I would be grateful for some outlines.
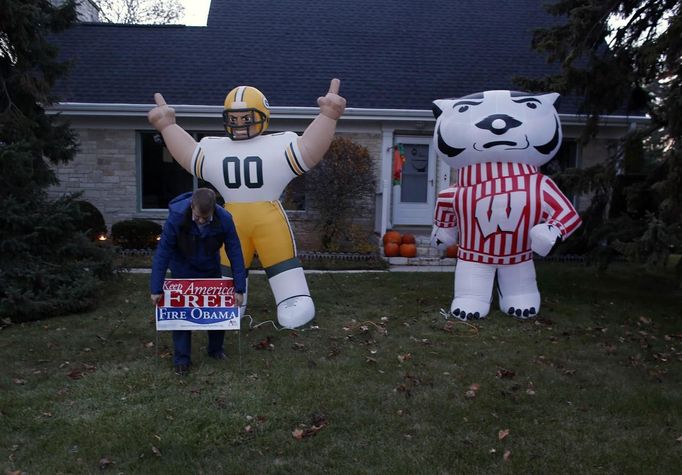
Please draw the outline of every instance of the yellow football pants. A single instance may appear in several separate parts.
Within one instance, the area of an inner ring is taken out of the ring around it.
[[[246,268],[249,269],[253,261],[254,251],[258,253],[259,259],[265,270],[280,267],[276,265],[288,261],[287,269],[292,265],[297,253],[292,231],[286,215],[279,201],[263,201],[259,202],[237,203],[226,203],[224,207],[232,215],[240,242]],[[223,247],[221,250],[221,265],[229,267],[229,263]]]

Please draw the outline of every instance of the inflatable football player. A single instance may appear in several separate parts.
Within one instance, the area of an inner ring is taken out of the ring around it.
[[[291,228],[279,199],[285,187],[293,178],[303,175],[320,161],[328,149],[335,133],[337,121],[345,110],[345,99],[338,95],[340,80],[332,79],[328,94],[317,99],[321,111],[300,137],[292,131],[263,135],[269,125],[270,113],[268,101],[258,89],[250,86],[239,86],[230,91],[225,98],[223,116],[227,137],[205,137],[198,143],[175,122],[175,111],[166,104],[160,93],[155,94],[156,106],[148,114],[149,121],[162,135],[169,152],[181,166],[195,176],[211,183],[225,200],[225,207],[232,215],[242,247],[245,263],[248,270],[256,251],[265,270],[276,301],[278,322],[285,328],[294,328],[305,324],[314,318],[315,310],[297,252]],[[222,251],[223,273],[229,277],[229,263]]]
[[[520,319],[532,318],[539,313],[540,299],[533,260],[533,252],[545,257],[556,244],[570,235],[582,222],[572,205],[551,179],[539,173],[538,168],[554,157],[562,143],[561,125],[554,104],[559,95],[555,93],[539,95],[497,89],[456,99],[435,100],[433,110],[436,119],[434,143],[438,156],[458,172],[456,184],[438,194],[431,242],[440,247],[458,243],[458,259],[455,273],[454,296],[450,311],[453,316],[462,320],[484,318],[489,313],[494,282],[497,277],[500,308],[503,312]]]

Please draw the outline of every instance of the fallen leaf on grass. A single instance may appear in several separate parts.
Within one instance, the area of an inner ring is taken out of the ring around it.
[[[304,425],[292,431],[292,435],[295,439],[300,440],[306,438],[311,437],[315,435],[325,427],[328,425],[325,423],[319,426],[315,425],[309,427]]]
[[[405,353],[407,354],[399,355],[397,357],[399,361],[399,362],[404,363],[402,362],[408,361],[412,359],[412,357],[411,353]]]
[[[108,457],[104,457],[99,460],[99,468],[103,470],[104,469],[108,468],[109,466],[114,464],[115,462],[108,458]]]
[[[507,462],[511,459],[511,452],[510,450],[506,450],[503,455],[503,459],[506,463]]]
[[[306,351],[306,349],[307,349],[305,345],[301,343],[295,342],[292,347],[292,349],[300,351]]]
[[[154,455],[158,456],[156,457],[161,457],[161,452],[157,447],[153,446],[152,445],[151,449]]]
[[[256,344],[254,346],[255,349],[260,350],[267,350],[271,351],[274,350],[275,346],[272,342],[272,337],[268,336],[266,338],[260,341]]]
[[[497,370],[496,376],[501,379],[511,379],[515,377],[515,371],[502,368]]]
[[[12,380],[14,384],[21,385],[23,385],[27,383],[28,382],[24,379],[18,378],[13,378]]]
[[[472,399],[476,398],[477,394],[477,392],[480,388],[480,384],[476,383],[472,383],[467,390],[464,395],[466,399]]]
[[[68,377],[75,380],[80,379],[83,377],[83,373],[78,369],[74,369],[67,374]]]
[[[153,348],[155,346],[154,343],[155,342],[150,341],[145,343],[144,344],[145,348]]]
[[[298,428],[297,428],[292,431],[292,435],[295,439],[300,440],[316,435],[320,431],[326,427],[327,427],[328,423],[324,415],[318,412],[314,412],[316,413],[311,414],[311,425],[299,424]]]
[[[682,442],[682,436],[681,436],[676,439],[678,442]]]
[[[503,440],[509,435],[510,431],[509,429],[503,429],[505,430],[500,430],[498,433],[498,440]]]

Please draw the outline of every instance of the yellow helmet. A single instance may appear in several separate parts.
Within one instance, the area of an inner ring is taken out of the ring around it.
[[[269,104],[266,97],[255,87],[247,86],[238,86],[231,90],[227,95],[225,99],[223,116],[225,129],[229,137],[235,140],[239,140],[251,138],[261,134],[268,128],[270,116]],[[242,124],[230,123],[229,114],[234,113],[242,113],[247,112],[252,114],[250,123]],[[235,135],[236,130],[245,130],[245,134],[243,133]]]

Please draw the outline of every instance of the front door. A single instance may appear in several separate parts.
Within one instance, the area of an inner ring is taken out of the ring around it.
[[[395,146],[401,144],[404,155],[404,161],[400,178],[393,186],[393,225],[430,225],[433,221],[433,213],[435,202],[435,178],[436,158],[431,145],[432,141],[430,137],[419,137],[395,136]]]

